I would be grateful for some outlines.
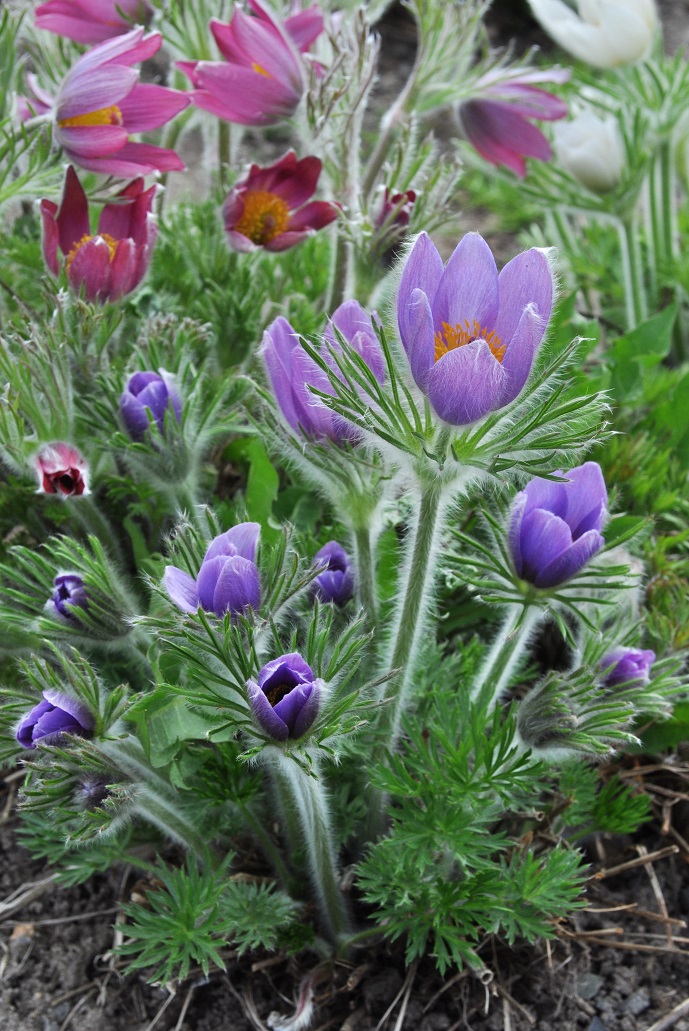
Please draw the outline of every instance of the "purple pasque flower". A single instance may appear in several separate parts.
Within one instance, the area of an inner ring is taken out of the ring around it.
[[[289,653],[271,661],[262,668],[258,676],[258,682],[249,679],[247,688],[252,714],[262,729],[273,738],[279,741],[301,738],[313,724],[319,712],[323,682],[315,677],[312,670],[298,653]]]
[[[475,94],[459,105],[458,119],[465,136],[482,157],[494,165],[505,165],[522,178],[526,173],[525,157],[531,157],[548,162],[552,157],[552,148],[546,136],[529,119],[551,121],[566,117],[568,109],[566,103],[552,94],[534,86],[534,82],[566,82],[571,74],[569,70],[551,69],[543,71],[499,68],[485,74],[477,83]]]
[[[312,566],[320,566],[324,570],[312,581],[312,590],[315,596],[324,602],[332,602],[340,607],[352,598],[354,591],[354,574],[350,559],[347,553],[341,545],[334,541],[330,541],[319,550],[314,557]]]
[[[21,721],[16,731],[16,739],[23,748],[34,748],[39,741],[49,745],[59,741],[60,734],[69,733],[84,737],[90,737],[95,726],[94,716],[84,704],[69,696],[53,689],[43,691],[43,698]]]
[[[91,44],[103,41],[130,31],[133,25],[146,23],[150,20],[152,9],[147,0],[48,0],[35,8],[35,27],[52,32],[81,44]]]
[[[182,408],[181,399],[176,389],[173,376],[161,369],[158,373],[151,371],[142,371],[134,373],[130,378],[120,400],[120,415],[130,438],[135,441],[143,441],[150,429],[152,419],[162,435],[166,413],[171,412],[178,424],[181,420]]]
[[[299,340],[298,334],[284,317],[278,317],[264,333],[261,352],[265,362],[273,392],[284,417],[288,424],[308,437],[319,440],[328,439],[339,445],[360,439],[358,430],[344,419],[328,409],[308,388],[312,387],[325,394],[333,396],[334,391],[327,373],[309,356]],[[372,318],[354,299],[339,305],[324,333],[325,346],[322,351],[324,359],[336,374],[340,374],[331,352],[340,353],[341,348],[336,335],[336,329],[364,360],[380,383],[385,381],[385,361],[375,331]]]
[[[261,597],[260,579],[255,560],[256,548],[260,533],[260,524],[251,522],[245,522],[216,537],[210,544],[205,554],[196,579],[177,567],[167,566],[164,571],[163,584],[169,597],[185,613],[195,613],[200,607],[221,617],[228,612],[233,615],[241,613],[250,607],[255,610],[260,607]]]
[[[453,425],[467,425],[512,402],[523,389],[549,320],[553,301],[553,275],[544,252],[534,247],[517,255],[498,274],[491,250],[478,233],[469,233],[459,242],[446,266],[428,235],[421,232],[409,254],[401,278],[397,302],[399,332],[417,385],[425,392],[440,418]]]
[[[518,576],[536,587],[545,589],[558,586],[573,577],[605,543],[601,533],[607,507],[607,490],[600,467],[596,462],[588,462],[564,474],[558,471],[556,475],[569,477],[565,483],[539,478],[532,479],[516,497],[513,505],[509,529],[509,545],[515,570]]]
[[[77,573],[64,573],[56,575],[53,582],[54,591],[52,597],[47,600],[45,610],[65,623],[75,623],[75,609],[87,609],[89,604],[89,596],[83,580]]]
[[[632,648],[618,647],[606,654],[599,662],[599,669],[604,674],[603,685],[610,688],[627,684],[648,684],[650,679],[650,671],[656,657],[655,652],[651,650],[643,650]]]

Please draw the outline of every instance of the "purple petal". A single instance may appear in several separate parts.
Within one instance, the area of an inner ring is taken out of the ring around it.
[[[311,686],[312,688],[306,700],[296,718],[294,724],[292,736],[296,739],[300,738],[308,731],[315,721],[320,710],[323,685],[321,680],[315,680]]]
[[[16,731],[16,739],[22,747],[29,748],[35,747],[32,740],[34,727],[38,721],[43,715],[52,710],[53,706],[47,700],[42,699],[21,721]]]
[[[565,521],[548,511],[539,508],[528,512],[522,520],[520,531],[522,566],[521,574],[524,579],[537,586],[549,586],[542,581],[541,575],[548,566],[558,561],[561,557],[572,545],[571,530]]]
[[[597,530],[592,529],[585,533],[561,554],[542,569],[535,581],[536,586],[542,588],[549,588],[563,583],[577,573],[604,545],[604,540]]]
[[[163,585],[169,597],[183,611],[189,613],[196,612],[199,606],[197,583],[189,574],[174,566],[166,566],[163,577]]]
[[[568,472],[569,482],[563,485],[567,499],[566,519],[572,529],[572,535],[575,539],[587,531],[593,529],[601,531],[607,505],[607,489],[600,466],[595,462],[588,462]]]
[[[210,610],[220,617],[227,612],[238,613],[250,606],[255,610],[259,609],[261,600],[261,590],[258,570],[254,563],[240,556],[235,556],[224,559],[211,560],[224,562],[217,579]],[[199,595],[201,598],[201,576],[206,567],[204,563],[199,574]]]
[[[506,375],[500,363],[493,355],[485,341],[477,340],[447,352],[430,368],[426,386],[429,399],[439,417],[452,425],[469,425],[500,406]]]
[[[245,522],[235,526],[226,532],[225,537],[226,541],[233,546],[237,554],[253,563],[255,559],[257,544],[260,536],[261,528],[260,524],[255,522]]]
[[[304,709],[313,693],[314,688],[312,683],[297,685],[275,705],[274,711],[288,728],[290,738],[301,736],[296,733],[296,726]],[[309,723],[304,729],[308,729]]]
[[[428,296],[420,288],[412,291],[407,309],[407,324],[408,340],[405,346],[409,360],[412,374],[415,381],[422,390],[426,391],[429,374],[433,368],[435,359],[435,342],[433,320]]]
[[[498,273],[493,255],[488,245],[478,233],[469,233],[460,241],[448,262],[431,305],[434,327],[438,331],[444,321],[453,326],[463,326],[493,329],[496,321],[499,307]]]
[[[566,517],[568,501],[564,483],[554,481],[538,477],[530,481],[524,489],[527,500],[525,512],[527,513],[535,509],[542,509],[550,512],[559,517],[564,521]],[[554,475],[563,476],[562,472],[558,470]]]
[[[499,312],[494,328],[498,338],[509,348],[528,305],[534,306],[536,315],[540,317],[544,325],[549,321],[553,300],[553,279],[550,267],[544,254],[536,248],[531,248],[512,259],[502,270],[499,276]]]
[[[288,424],[296,431],[299,423],[299,417],[295,408],[292,386],[292,365],[291,358],[294,348],[298,346],[298,338],[293,328],[285,318],[279,317],[268,327],[263,336],[261,353],[265,362],[272,388],[279,406]]]
[[[399,332],[405,350],[409,351],[414,341],[415,325],[412,325],[413,313],[409,310],[413,292],[420,289],[426,296],[431,305],[443,273],[443,263],[439,253],[426,232],[420,234],[410,252],[404,267],[398,291],[397,308]]]
[[[255,681],[249,680],[247,684],[247,691],[252,712],[257,721],[265,732],[270,736],[279,741],[286,741],[290,733],[287,726],[282,719],[278,716],[261,689]]]
[[[508,544],[513,561],[515,570],[518,576],[522,577],[523,563],[521,548],[521,526],[528,500],[527,495],[525,491],[520,491],[513,500],[508,533]]]
[[[534,308],[529,306],[524,311],[515,333],[507,348],[501,365],[506,375],[501,401],[502,405],[508,404],[518,396],[526,383],[530,374],[536,352],[544,336],[546,325]]]
[[[259,673],[258,682],[260,687],[264,689],[274,677],[278,680],[285,680],[296,685],[298,683],[309,683],[313,681],[314,675],[312,670],[299,653],[288,653],[265,664]]]
[[[67,713],[85,730],[92,730],[95,724],[95,719],[90,709],[81,702],[69,695],[63,693],[55,689],[48,689],[43,692],[44,698],[51,704]]]

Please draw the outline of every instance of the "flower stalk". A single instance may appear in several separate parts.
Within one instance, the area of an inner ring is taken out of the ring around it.
[[[488,653],[470,693],[471,701],[480,709],[488,714],[500,700],[524,652],[534,630],[542,615],[542,611],[539,607],[516,603],[507,607],[503,623]]]

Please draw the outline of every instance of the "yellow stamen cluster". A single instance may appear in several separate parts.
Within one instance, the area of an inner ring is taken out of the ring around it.
[[[501,363],[505,355],[506,347],[494,331],[481,326],[476,320],[471,324],[466,319],[463,326],[458,324],[453,326],[446,322],[442,322],[442,330],[435,332],[434,343],[435,347],[434,360],[436,362],[449,351],[463,346],[477,339],[485,341],[494,357]]]
[[[237,232],[241,233],[257,245],[264,245],[283,233],[287,229],[289,221],[289,206],[285,200],[269,191],[258,190],[247,192],[244,197],[244,209],[241,216],[233,228]]]
[[[267,78],[273,78],[261,65],[254,61],[251,66],[252,70],[263,76]]]
[[[89,241],[94,239],[94,235],[84,234],[80,240],[71,248],[66,258],[66,269],[69,270],[79,250]],[[117,245],[119,241],[115,239],[107,233],[99,234],[99,238],[105,242],[109,249],[109,258],[111,264],[113,261]]]
[[[64,128],[69,127],[112,125],[122,126],[123,122],[121,111],[115,104],[105,108],[68,118],[60,120],[59,125]]]

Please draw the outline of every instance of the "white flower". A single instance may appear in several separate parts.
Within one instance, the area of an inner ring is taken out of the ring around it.
[[[654,0],[577,0],[578,15],[561,0],[529,0],[533,13],[544,29],[558,44],[577,58],[595,67],[608,68],[636,63],[644,57],[649,50],[658,27],[658,20]]]
[[[555,151],[560,165],[586,187],[594,192],[602,193],[612,189],[619,183],[625,163],[625,151],[622,138],[616,119],[612,116],[602,118],[590,111],[584,111],[570,121],[553,126]]]

